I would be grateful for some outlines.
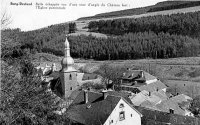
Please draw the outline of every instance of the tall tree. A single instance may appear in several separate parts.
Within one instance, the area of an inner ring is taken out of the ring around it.
[[[74,23],[69,23],[69,33],[75,33],[77,29],[75,21]]]

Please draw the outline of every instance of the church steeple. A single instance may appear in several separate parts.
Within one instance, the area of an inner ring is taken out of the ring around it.
[[[63,53],[65,53],[64,57],[61,62],[62,67],[62,71],[66,72],[67,70],[67,72],[72,71],[76,71],[73,66],[74,65],[74,61],[72,57],[70,55],[70,46],[66,35],[65,46],[65,52]]]
[[[62,68],[61,72],[60,73],[62,88],[63,95],[61,96],[64,98],[68,98],[74,90],[76,90],[78,86],[77,77],[77,71],[74,67],[74,61],[72,57],[70,55],[70,46],[66,35],[66,39],[64,45],[65,43],[65,53],[64,57],[61,62]]]

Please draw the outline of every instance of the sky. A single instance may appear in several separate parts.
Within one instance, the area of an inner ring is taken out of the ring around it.
[[[75,20],[81,17],[92,16],[96,14],[102,13],[133,8],[142,7],[156,4],[157,2],[166,1],[164,0],[1,0],[1,13],[6,11],[7,14],[11,16],[12,22],[9,26],[9,28],[19,28],[23,31],[26,31],[33,30],[48,26],[50,25],[62,23]],[[28,5],[23,5],[25,4],[30,4]],[[43,7],[48,7],[46,8]]]

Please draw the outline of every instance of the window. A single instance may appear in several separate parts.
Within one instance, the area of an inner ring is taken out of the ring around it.
[[[132,113],[131,116],[132,118]]]
[[[125,105],[121,103],[119,107],[119,108],[123,108],[124,106]]]
[[[109,125],[111,125],[113,122],[113,120],[110,120]]]
[[[72,75],[70,73],[69,80],[72,80]]]
[[[121,121],[125,119],[125,112],[123,111],[119,113],[119,120]]]
[[[72,90],[72,87],[70,87],[70,90]]]

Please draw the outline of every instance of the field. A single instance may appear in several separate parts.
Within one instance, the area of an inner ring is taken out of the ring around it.
[[[124,18],[137,18],[150,16],[161,15],[168,15],[180,13],[184,13],[193,12],[200,11],[200,6],[195,6],[197,7],[192,7],[180,9],[169,10],[154,12],[150,12],[143,14],[137,15],[125,16],[117,17],[107,18],[95,19],[87,20],[83,21],[85,20],[79,21],[75,21],[78,23],[82,22],[83,24],[83,22],[87,23],[91,21],[106,20],[110,20]]]
[[[101,33],[89,32],[81,31],[79,31],[75,33],[71,33],[70,36],[77,36],[84,35],[88,36],[91,35],[98,38],[107,38],[107,35]]]

